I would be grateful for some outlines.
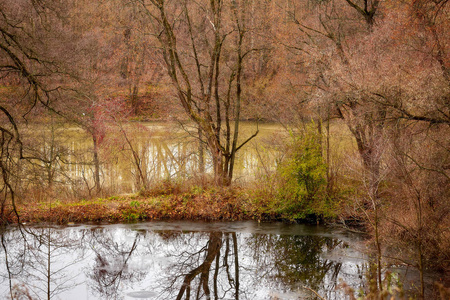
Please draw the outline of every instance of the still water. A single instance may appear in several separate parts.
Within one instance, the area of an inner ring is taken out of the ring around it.
[[[136,122],[122,125],[112,124],[105,130],[105,134],[98,146],[97,152],[100,184],[103,191],[110,194],[117,194],[135,192],[160,180],[190,179],[199,172],[201,164],[206,174],[213,174],[212,158],[206,148],[200,164],[199,144],[195,128],[188,126],[181,127],[177,124],[152,122],[142,123]],[[77,198],[84,198],[83,191],[91,191],[94,187],[95,160],[92,136],[80,128],[68,125],[55,125],[39,129],[31,128],[23,133],[24,144],[35,150],[27,156],[38,157],[43,161],[22,162],[17,171],[21,190],[29,189],[32,191],[46,186],[62,193],[75,194]],[[237,153],[234,180],[238,182],[245,182],[261,176],[266,176],[276,168],[276,161],[280,155],[279,146],[281,138],[286,138],[287,134],[280,125],[245,122],[241,124],[241,142],[259,130],[259,134]]]
[[[15,299],[180,299],[316,299],[311,289],[328,299],[340,299],[344,297],[340,284],[345,282],[356,290],[364,286],[364,277],[367,271],[367,257],[357,249],[364,244],[360,236],[324,227],[277,223],[238,222],[226,223],[183,222],[178,221],[107,225],[80,225],[61,227],[8,227],[2,234],[2,246],[0,256],[0,299],[8,299],[13,295]],[[20,297],[28,294],[31,298]]]

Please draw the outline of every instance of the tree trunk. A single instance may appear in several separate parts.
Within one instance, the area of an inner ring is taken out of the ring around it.
[[[198,147],[198,170],[201,175],[203,175],[205,172],[204,152],[205,148],[203,142],[203,133],[200,127],[198,127],[197,130],[199,142]]]
[[[332,180],[330,162],[331,164],[330,151],[330,108],[328,104],[327,109],[327,113],[326,134],[326,157],[327,177],[327,192],[328,196],[331,196],[331,193],[333,188],[333,184]]]
[[[96,135],[93,135],[93,142],[94,146],[93,153],[94,176],[94,185],[97,195],[100,194],[101,190],[100,179],[100,165],[98,151],[98,143]]]

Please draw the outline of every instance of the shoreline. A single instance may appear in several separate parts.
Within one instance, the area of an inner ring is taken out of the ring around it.
[[[16,203],[16,208],[20,218],[18,218],[11,205],[5,208],[3,224],[41,224],[46,223],[62,225],[70,223],[121,223],[158,220],[223,221],[242,221],[251,220],[267,222],[275,221],[316,225],[329,223],[321,216],[310,214],[300,219],[278,212],[272,207],[268,207],[239,189],[208,189],[193,193],[189,192],[178,193],[141,195],[137,194],[113,196],[106,198],[95,198],[88,200],[72,200]]]
[[[263,213],[258,208],[246,195],[236,195],[234,191],[206,191],[195,194],[187,193],[149,196],[141,195],[133,195],[115,196],[107,198],[100,198],[88,200],[43,202],[16,204],[19,219],[10,205],[7,209],[4,222],[11,224],[24,223],[31,224],[48,223],[63,224],[72,223],[103,222],[114,223],[159,220],[192,220],[215,221],[231,221],[254,220],[275,221],[281,219],[279,215]]]

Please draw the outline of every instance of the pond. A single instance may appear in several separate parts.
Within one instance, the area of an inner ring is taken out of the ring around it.
[[[162,180],[171,180],[192,178],[199,173],[200,165],[203,165],[206,174],[213,174],[212,159],[205,147],[202,164],[200,164],[199,145],[196,130],[190,125],[181,126],[175,123],[141,122],[130,122],[125,124],[109,124],[104,137],[98,147],[99,178],[101,187],[105,194],[115,194],[137,192],[145,186]],[[23,190],[29,189],[31,193],[42,188],[50,188],[61,193],[75,194],[77,198],[84,198],[83,191],[90,191],[94,189],[94,179],[95,167],[92,136],[84,130],[69,124],[56,124],[36,129],[37,125],[23,131],[22,138],[27,149],[35,149],[27,156],[43,158],[41,162],[36,160],[29,163],[22,161],[17,171],[19,179],[16,184]],[[242,122],[240,139],[244,140],[259,130],[259,135],[239,151],[236,159],[234,179],[239,182],[245,182],[267,174],[274,170],[279,152],[276,145],[288,135],[279,124],[259,124],[251,122]]]
[[[9,227],[2,233],[0,297],[4,299],[14,295],[15,299],[224,299],[315,299],[314,291],[327,299],[342,299],[344,295],[340,283],[345,283],[355,290],[364,288],[368,265],[368,257],[358,250],[363,244],[363,237],[345,231],[318,226],[311,226],[295,224],[246,222],[222,222],[216,223],[180,221],[174,222],[159,222],[107,225],[89,225],[26,227]],[[19,298],[27,294],[33,298]]]

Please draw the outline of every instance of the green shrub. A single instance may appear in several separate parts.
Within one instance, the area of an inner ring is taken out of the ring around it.
[[[304,127],[306,128],[299,132],[291,133],[291,143],[285,159],[279,164],[277,172],[279,177],[278,197],[279,207],[279,212],[293,218],[302,218],[309,214],[322,214],[330,209],[327,202],[326,189],[326,176],[327,168],[322,155],[321,136],[315,129],[314,122]]]

